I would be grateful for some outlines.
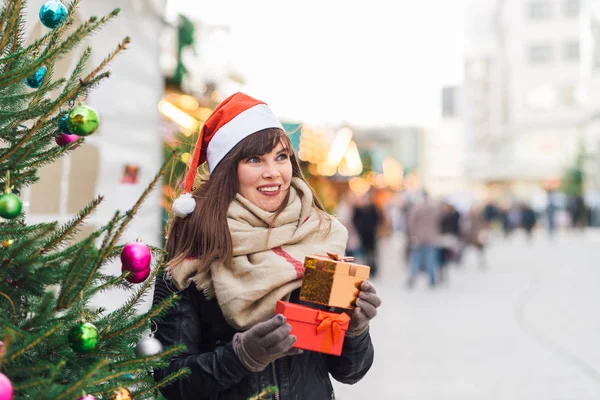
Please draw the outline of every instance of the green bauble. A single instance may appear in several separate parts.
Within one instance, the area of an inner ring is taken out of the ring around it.
[[[13,219],[19,216],[21,212],[22,208],[22,203],[19,197],[13,193],[6,193],[0,196],[0,217],[7,219]]]
[[[71,346],[75,351],[80,352],[89,352],[94,350],[99,340],[99,334],[97,328],[93,324],[89,323],[82,323],[76,325],[69,330],[68,336],[68,340]]]
[[[99,124],[99,117],[96,111],[92,108],[86,105],[82,105],[74,108],[70,113],[67,122],[67,127],[71,133],[80,136],[88,136],[95,132]]]

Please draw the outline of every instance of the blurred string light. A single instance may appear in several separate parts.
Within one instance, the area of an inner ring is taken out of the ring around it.
[[[349,145],[352,139],[353,133],[351,129],[345,127],[339,130],[336,135],[331,147],[329,153],[327,157],[327,164],[335,168],[339,165],[347,151]]]
[[[182,162],[187,165],[191,156],[189,152],[186,152],[180,155],[182,156],[180,157],[181,161]]]
[[[161,100],[158,105],[158,108],[161,113],[179,125],[183,129],[183,133],[187,136],[189,136],[200,127],[200,122],[196,119],[190,116],[186,113],[171,103],[165,100]]]
[[[358,150],[356,143],[352,139],[349,144],[346,152],[341,162],[338,167],[338,171],[341,175],[346,176],[354,176],[359,175],[363,172],[363,167]]]
[[[348,182],[350,188],[353,192],[361,194],[365,194],[366,193],[370,190],[371,186],[370,182],[366,179],[361,177],[352,177]]]
[[[390,187],[395,190],[401,189],[403,181],[403,168],[400,162],[394,158],[389,156],[384,159],[382,164],[383,170],[383,176],[386,184]]]
[[[198,101],[192,96],[188,95],[181,95],[179,98],[179,102],[182,107],[187,110],[194,111],[198,109],[199,105]]]

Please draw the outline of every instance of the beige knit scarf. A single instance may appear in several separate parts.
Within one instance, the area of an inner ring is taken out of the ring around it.
[[[269,235],[269,223],[276,214],[260,209],[238,194],[228,209],[227,217],[233,243],[233,259],[231,265],[225,265],[220,261],[213,262],[207,270],[198,271],[198,260],[190,259],[167,270],[176,284],[181,290],[192,282],[210,299],[216,297],[227,322],[236,329],[244,330],[272,316],[277,301],[286,298],[294,290],[300,287],[304,273],[303,259],[308,254],[331,252],[344,255],[347,238],[347,231],[339,221],[332,217],[330,221],[319,217],[317,209],[313,205],[312,191],[302,179],[292,178],[289,201],[287,206],[277,218]]]

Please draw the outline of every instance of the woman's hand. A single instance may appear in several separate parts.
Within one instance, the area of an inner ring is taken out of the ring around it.
[[[360,336],[368,327],[370,320],[374,318],[377,314],[377,309],[381,304],[381,299],[376,294],[376,290],[372,283],[368,281],[364,281],[360,287],[360,292],[356,302],[356,306],[351,315],[351,320],[346,335],[349,336]]]

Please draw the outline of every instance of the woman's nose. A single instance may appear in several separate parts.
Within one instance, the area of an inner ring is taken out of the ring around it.
[[[265,166],[263,173],[263,177],[266,178],[278,178],[280,175],[279,171],[276,165],[275,165],[271,163],[266,163]]]

